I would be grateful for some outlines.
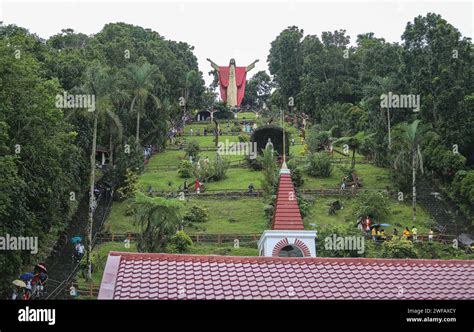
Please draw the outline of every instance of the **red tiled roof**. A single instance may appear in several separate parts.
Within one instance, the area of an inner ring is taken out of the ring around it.
[[[303,230],[304,228],[298,204],[296,195],[289,171],[284,163],[282,167],[282,171],[287,171],[288,173],[281,172],[279,182],[279,184],[272,224],[272,230]]]
[[[210,256],[190,255],[127,253],[110,252],[99,293],[99,299],[474,299],[474,261],[446,260],[379,259],[355,258],[297,258]]]

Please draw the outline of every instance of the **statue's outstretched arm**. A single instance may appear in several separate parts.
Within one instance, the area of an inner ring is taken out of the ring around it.
[[[212,59],[207,58],[206,60],[210,62],[211,66],[216,70],[218,70],[218,65],[211,60]]]
[[[246,67],[246,72],[247,72],[254,68],[256,63],[260,61],[258,59],[256,60],[252,63]]]

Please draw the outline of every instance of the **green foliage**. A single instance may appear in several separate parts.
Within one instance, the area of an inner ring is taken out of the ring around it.
[[[274,80],[279,87],[283,100],[286,102],[289,97],[296,97],[300,89],[300,77],[303,66],[303,60],[301,56],[301,40],[303,36],[303,30],[300,30],[297,26],[292,26],[282,31],[273,42],[272,40],[270,51],[268,56],[269,68],[270,73],[274,76]],[[282,104],[278,106],[285,106],[287,104]]]
[[[418,258],[418,252],[414,246],[412,241],[403,238],[395,237],[388,241],[385,241],[382,245],[382,250],[381,255],[385,258],[392,258],[396,259],[405,258]]]
[[[231,133],[233,133],[238,134],[242,132],[242,126],[239,124],[235,122],[234,122],[230,129]]]
[[[329,156],[326,152],[321,152],[317,153],[311,153],[307,155],[306,160],[305,172],[312,176],[325,178],[326,177],[330,177],[333,169],[331,162],[331,158]]]
[[[333,239],[333,236],[336,235],[336,237],[360,237],[361,235],[360,231],[352,225],[348,224],[344,225],[338,225],[326,228],[319,230],[316,241],[316,245],[318,257],[360,257],[364,255],[359,253],[358,254],[357,250],[334,250],[334,248],[326,247],[327,239]],[[368,243],[366,240],[364,243],[366,247]]]
[[[456,200],[459,204],[462,210],[472,219],[474,219],[474,170],[466,171],[462,170],[457,172],[453,180],[451,188]]]
[[[312,128],[308,133],[306,136],[306,143],[308,146],[310,151],[314,153],[314,152],[318,152],[324,150],[326,146],[330,144],[331,131],[320,131],[315,129],[317,128]]]
[[[129,169],[127,169],[125,176],[125,180],[122,186],[119,188],[117,190],[118,199],[123,200],[133,197],[138,191],[139,190],[138,185],[138,179],[139,177],[137,173]]]
[[[309,213],[310,207],[311,207],[309,202],[305,199],[302,197],[298,195],[298,204],[300,211],[301,215],[303,218],[307,216]]]
[[[254,107],[261,106],[269,99],[271,94],[271,90],[273,86],[270,76],[264,71],[259,71],[249,80],[248,80],[245,88],[245,92],[244,97],[242,101],[242,106],[249,106]]]
[[[226,177],[227,170],[229,169],[230,163],[225,159],[218,154],[217,153],[216,157],[211,164],[212,170],[212,175],[211,179],[214,181],[217,181],[225,179]]]
[[[379,222],[383,221],[384,217],[390,212],[388,206],[389,206],[388,201],[389,199],[386,193],[378,191],[362,191],[357,194],[353,204],[353,209],[356,218],[363,218],[369,215],[374,221]]]
[[[209,220],[209,216],[208,209],[197,205],[193,205],[183,218],[184,223],[203,223],[208,221]]]
[[[264,206],[264,214],[267,221],[267,228],[271,227],[271,223],[274,211],[274,205],[269,205],[271,204]]]
[[[352,157],[351,168],[354,169],[355,167],[355,154],[363,147],[365,142],[369,139],[374,136],[374,134],[370,134],[366,135],[364,132],[360,132],[352,136],[342,137],[336,140],[335,144],[342,145],[342,146],[346,145],[352,152]]]
[[[171,237],[170,242],[172,248],[176,250],[180,253],[186,252],[193,244],[192,240],[191,239],[184,231],[181,230]]]
[[[278,182],[278,169],[275,156],[273,155],[272,150],[269,148],[263,151],[263,156],[258,157],[259,161],[262,166],[262,170],[264,177],[261,183],[263,191],[267,195],[271,195],[275,192]]]
[[[181,161],[179,166],[178,173],[181,178],[191,178],[194,176],[195,170],[194,164],[189,161],[190,160],[185,159]]]
[[[244,134],[241,134],[238,136],[239,142],[248,142],[250,141],[250,137],[248,135]]]
[[[303,173],[301,168],[296,166],[296,163],[292,161],[291,161],[287,163],[289,170],[290,168],[290,173],[292,181],[296,189],[302,186],[303,186],[304,182]]]
[[[445,147],[441,141],[440,136],[430,131],[426,136],[427,142],[423,150],[424,166],[432,172],[436,176],[445,181],[451,181],[457,172],[465,168],[466,158],[457,151]]]
[[[196,160],[196,158],[198,155],[200,151],[200,147],[198,142],[196,141],[189,141],[187,145],[185,147],[186,156],[189,157],[193,157],[193,160]]]
[[[202,179],[207,182],[218,181],[222,180],[226,178],[226,174],[231,164],[219,154],[216,154],[216,156],[213,160],[208,163],[200,161],[200,170],[196,170],[198,176]]]
[[[133,202],[135,223],[140,229],[140,233],[137,240],[137,247],[140,252],[163,252],[167,246],[172,236],[177,232],[182,220],[181,213],[183,206],[181,202],[174,200],[157,197],[149,197],[138,191]]]

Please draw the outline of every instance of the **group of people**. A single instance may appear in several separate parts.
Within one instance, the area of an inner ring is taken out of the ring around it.
[[[144,153],[145,160],[148,160],[150,158],[153,151],[153,148],[151,144],[150,144],[143,146],[144,152]]]
[[[204,189],[204,185],[199,178],[196,178],[194,182],[194,187],[196,194],[200,194]],[[188,194],[189,192],[189,184],[187,179],[186,178],[183,184],[183,190],[184,194]]]
[[[365,233],[367,237],[371,237],[373,241],[385,241],[389,237],[382,225],[387,226],[391,226],[387,224],[377,224],[373,225],[370,216],[366,216],[365,218],[359,219],[357,223],[359,228]],[[418,230],[416,226],[412,226],[411,231],[408,226],[403,230],[400,237],[414,242],[418,241]],[[428,241],[433,243],[434,233],[433,228],[428,231]],[[399,232],[397,228],[394,228],[391,238],[395,238],[399,237]]]
[[[48,273],[44,263],[41,263],[34,266],[33,272],[27,272],[20,275],[18,279],[14,280],[12,283],[14,287],[11,298],[13,300],[22,300],[39,299],[43,298],[45,294],[45,290],[48,278]]]
[[[74,245],[74,249],[73,258],[76,263],[79,263],[84,255],[85,253],[85,248],[82,242],[82,241],[83,240],[78,237],[74,237],[72,241]]]

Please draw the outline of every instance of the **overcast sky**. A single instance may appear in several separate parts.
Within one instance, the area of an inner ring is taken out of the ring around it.
[[[456,2],[452,1],[330,1],[262,1],[257,3],[249,1],[238,2],[222,0],[218,2],[186,1],[169,2],[157,1],[104,1],[100,2],[86,1],[12,1],[0,0],[0,21],[24,27],[44,38],[59,33],[61,29],[70,28],[89,35],[99,32],[107,22],[124,22],[155,30],[166,38],[186,42],[194,46],[200,69],[208,85],[212,79],[207,74],[211,66],[204,60],[208,57],[220,65],[228,64],[230,58],[235,58],[238,66],[246,66],[256,59],[261,59],[252,73],[267,69],[266,59],[269,51],[271,41],[285,28],[290,25],[296,25],[304,30],[305,34],[316,34],[320,36],[322,31],[332,31],[344,28],[351,37],[351,43],[355,42],[356,36],[361,33],[372,32],[390,42],[401,42],[400,37],[408,21],[412,21],[415,16],[433,12],[438,13],[457,28],[465,36],[473,38],[473,1]]]

